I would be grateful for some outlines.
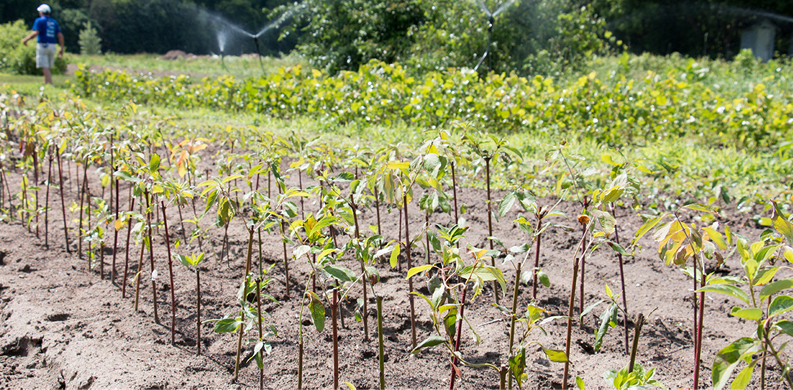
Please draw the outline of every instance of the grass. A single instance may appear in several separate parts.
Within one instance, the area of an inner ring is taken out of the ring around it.
[[[263,73],[271,73],[282,67],[289,67],[306,61],[297,55],[291,55],[281,58],[263,57],[260,65],[259,60],[253,56],[224,56],[222,64],[220,56],[200,56],[192,58],[181,58],[173,60],[164,60],[161,55],[149,54],[122,55],[108,54],[97,56],[88,56],[71,54],[69,58],[69,63],[116,68],[121,68],[134,71],[147,71],[185,73],[203,76],[216,76],[230,74],[240,78],[259,76]]]

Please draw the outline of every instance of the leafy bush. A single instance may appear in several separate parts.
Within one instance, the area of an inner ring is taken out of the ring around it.
[[[21,19],[15,22],[0,25],[0,71],[28,75],[42,75],[41,70],[36,68],[36,50],[34,41],[28,42],[28,46],[24,46],[21,42],[24,37],[31,32]],[[66,70],[67,62],[62,58],[56,58],[55,66],[52,70],[52,74],[63,74]]]
[[[80,52],[84,55],[101,55],[101,40],[98,35],[97,30],[93,27],[91,22],[89,21],[83,24],[84,29],[80,32],[79,37]]]

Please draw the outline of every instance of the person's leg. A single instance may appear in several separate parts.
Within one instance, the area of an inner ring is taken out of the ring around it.
[[[53,84],[51,75],[50,68],[46,68],[46,67],[41,69],[44,75],[44,83],[47,84]]]

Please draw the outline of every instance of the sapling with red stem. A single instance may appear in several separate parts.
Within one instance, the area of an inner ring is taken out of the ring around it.
[[[566,334],[565,353],[566,358],[569,359],[570,355],[571,339],[572,326],[575,298],[579,268],[580,255],[582,258],[589,250],[586,239],[592,226],[591,219],[588,215],[583,214],[578,217],[578,221],[582,228],[582,235],[580,243],[575,247],[576,249],[573,258],[574,258],[571,287],[568,310]],[[563,390],[567,388],[568,377],[569,373],[569,360],[565,362],[562,385]]]
[[[488,227],[488,237],[493,237],[493,226],[492,222],[493,214],[492,209],[491,186],[491,169],[499,157],[503,158],[507,163],[511,160],[509,154],[502,152],[502,149],[510,151],[520,158],[522,157],[520,152],[516,149],[509,146],[506,138],[499,138],[493,135],[479,132],[476,136],[467,133],[462,139],[465,144],[479,157],[479,161],[483,161],[485,166],[486,203],[487,207]],[[500,299],[499,297],[498,284],[493,282],[494,301],[497,305]],[[493,250],[493,242],[489,240],[489,248]],[[491,266],[495,267],[495,259],[491,258]]]
[[[190,256],[182,255],[176,255],[180,262],[182,264],[189,269],[194,270],[196,277],[196,343],[197,349],[196,354],[201,356],[201,309],[200,268],[199,266],[204,258],[204,253],[200,253],[198,254],[194,254]]]
[[[58,164],[59,187],[62,209],[62,214],[64,226],[65,246],[67,253],[70,253],[70,249],[68,239],[68,229],[66,212],[64,196],[63,176],[61,158],[61,149],[65,149],[66,145],[65,141],[61,147],[55,146],[56,152],[56,157]]]
[[[161,207],[165,232],[165,243],[168,255],[168,262],[170,282],[171,302],[171,315],[172,319],[171,330],[171,343],[175,345],[175,312],[176,308],[175,299],[175,288],[173,278],[172,255],[171,256],[170,242],[167,219],[165,201],[161,200]]]
[[[454,388],[455,380],[459,373],[458,363],[473,367],[490,367],[500,374],[500,368],[488,363],[476,364],[466,361],[460,351],[463,321],[468,325],[478,344],[481,339],[465,316],[465,308],[482,292],[485,281],[496,281],[504,290],[506,286],[502,273],[498,268],[486,265],[485,261],[494,253],[486,249],[478,249],[469,245],[466,252],[474,258],[474,264],[467,266],[459,255],[454,242],[445,240],[441,245],[442,258],[440,264],[432,264],[411,268],[406,275],[409,280],[416,275],[434,273],[434,277],[430,279],[431,297],[427,297],[418,292],[411,293],[421,297],[428,303],[432,311],[431,317],[435,334],[418,344],[412,349],[412,353],[417,353],[422,349],[443,344],[449,352],[451,360],[451,375],[449,383],[449,390]],[[467,300],[470,282],[473,295],[470,301]],[[461,231],[457,230],[453,240],[459,239]],[[454,281],[461,278],[462,282],[454,283]],[[457,294],[461,289],[461,297]],[[456,250],[450,250],[453,246]]]

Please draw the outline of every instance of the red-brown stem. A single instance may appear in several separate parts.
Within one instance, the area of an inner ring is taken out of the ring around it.
[[[332,321],[333,352],[334,370],[333,379],[334,377],[334,390],[338,389],[339,376],[338,353],[338,345],[337,322],[338,294],[338,290],[334,288],[331,307]]]
[[[38,214],[39,202],[38,189],[35,192],[35,209],[34,207],[36,226],[36,237],[40,239],[39,228],[39,219]],[[38,153],[34,151],[33,156],[34,174],[34,178],[35,186],[37,189],[39,185],[38,172],[39,165],[38,162]]]
[[[164,227],[165,233],[165,242],[167,250],[170,281],[171,303],[172,309],[171,313],[172,315],[171,338],[172,344],[175,344],[175,292],[173,276],[172,261],[172,257],[170,247],[168,228],[167,222],[166,207],[164,201],[161,201],[161,206],[162,210]]]
[[[377,234],[380,235],[382,234],[380,216],[380,211],[379,194],[375,188],[374,194],[375,192],[375,199],[376,212],[377,224]]]
[[[257,303],[257,315],[259,341],[263,341],[262,315],[261,310],[261,290],[260,279],[258,278],[256,279],[257,291],[256,295]],[[260,370],[259,381],[259,386],[260,390],[264,389],[263,388],[263,366]],[[260,349],[260,355],[262,353]]]
[[[459,222],[458,208],[457,199],[456,181],[455,166],[454,161],[453,159],[451,163],[452,181],[453,198],[454,204],[454,212],[455,220],[454,222],[455,224]]]
[[[535,301],[537,297],[538,274],[539,262],[541,250],[541,232],[540,234],[542,223],[542,215],[538,214],[538,219],[535,232],[537,235],[536,239],[535,258],[533,274],[532,297]]]
[[[580,264],[580,282],[579,305],[579,314],[583,313],[584,311],[585,298],[584,294],[585,290],[585,275],[586,253],[585,251],[581,253]],[[584,324],[584,319],[582,316],[579,323],[579,327],[583,328]],[[586,248],[586,235],[582,239],[583,243],[581,247]],[[583,227],[584,235],[586,232],[586,226]]]
[[[45,246],[48,247],[48,220],[49,202],[50,186],[52,178],[52,162],[53,158],[51,154],[48,154],[48,173],[46,194],[45,205]]]
[[[197,355],[201,355],[201,322],[200,318],[201,310],[201,301],[200,278],[200,269],[198,265],[196,267],[196,288],[197,296],[196,303],[197,313],[196,328],[197,336],[196,340],[197,348]]]
[[[407,194],[407,189],[403,194],[404,212],[405,228],[406,258],[408,271],[412,268],[411,257],[411,245],[409,231],[409,226]],[[413,348],[415,348],[417,344],[416,338],[415,317],[414,298],[412,277],[409,280],[409,294],[410,310],[412,341]]]
[[[630,354],[628,316],[627,301],[627,297],[625,285],[624,269],[623,265],[624,263],[622,253],[617,253],[619,264],[623,304],[624,326],[624,338],[626,354]],[[615,241],[619,246],[619,241],[618,226],[615,225]],[[612,216],[615,216],[613,204],[609,205]],[[629,366],[629,370],[632,370],[632,366]]]
[[[488,228],[488,237],[493,237],[492,216],[492,211],[490,181],[490,157],[485,158],[486,168],[486,178],[487,200]],[[499,288],[497,281],[493,281],[493,288],[495,303],[498,304],[500,303],[498,287]],[[488,239],[490,251],[494,249],[494,245],[493,240]],[[491,264],[494,268],[496,265],[494,256],[491,260]]]
[[[699,383],[699,373],[700,363],[702,344],[703,322],[704,318],[704,292],[700,292],[699,301],[699,315],[697,327],[697,338],[695,355],[694,378],[694,389],[698,389]],[[701,276],[700,286],[704,286],[706,283],[706,275],[702,271]]]
[[[399,219],[398,230],[398,238],[397,242],[401,242],[402,234],[402,222],[403,218],[402,215],[402,211],[398,212]],[[401,272],[402,266],[401,268],[401,263],[397,257],[397,266],[398,272],[402,273]]]
[[[129,257],[130,241],[131,231],[132,227],[131,220],[127,220],[128,227],[126,240],[125,253],[125,261],[123,277],[122,286],[122,298],[124,298],[127,284],[129,264]],[[134,209],[135,197],[130,197],[130,214]]]
[[[579,260],[577,257],[575,260],[573,271],[571,292],[570,294],[568,314],[566,333],[566,337],[565,354],[567,358],[564,369],[562,389],[567,389],[567,383],[569,372],[569,365],[572,327],[573,315],[575,303],[575,294],[579,265]]]
[[[369,340],[368,315],[368,309],[367,305],[368,301],[367,292],[367,285],[369,281],[368,275],[366,273],[365,265],[363,260],[360,260],[360,264],[363,277],[362,286],[363,284],[363,305],[362,307],[363,311],[362,315],[363,319],[365,336],[363,340]],[[360,240],[360,230],[357,215],[357,206],[352,195],[350,195],[350,202],[354,219],[355,229],[355,235],[356,239]]]
[[[115,284],[116,272],[116,261],[117,253],[118,233],[118,229],[115,229],[115,223],[114,226],[114,237],[113,254],[111,270],[111,282]],[[119,196],[119,181],[117,178],[115,181],[115,220],[118,221],[119,217],[119,205],[120,201]]]
[[[289,268],[287,252],[286,241],[284,240],[285,236],[285,221],[281,219],[281,232],[282,236],[283,254],[284,260],[285,282],[285,293],[287,300],[289,297]]]
[[[87,188],[86,190],[87,180],[87,162],[84,166],[84,177],[83,181],[82,190],[79,195],[80,197],[80,209],[78,231],[78,258],[82,258],[82,244],[83,230],[82,232],[83,222],[84,201]],[[88,269],[90,272],[90,256],[88,262]]]
[[[303,197],[300,197],[301,209],[301,218],[305,219],[304,202],[304,201]],[[298,167],[299,183],[299,188],[301,192],[303,190],[302,181],[302,172]]]
[[[465,303],[467,290],[467,286],[463,286],[460,308],[460,318],[457,324],[455,345],[454,348],[454,353],[458,352],[460,347],[461,341],[461,336],[462,324],[464,313]],[[452,390],[454,387],[456,372],[455,368],[458,364],[458,360],[456,356],[452,359],[451,376],[450,381],[449,390]]]
[[[153,251],[153,242],[152,235],[151,216],[152,212],[150,205],[148,189],[147,191],[146,189],[145,194],[147,213],[147,220],[148,232],[149,246],[150,262],[152,275],[155,270],[155,267]],[[153,309],[154,313],[154,317],[155,323],[160,324],[157,308],[158,306],[157,302],[156,283],[155,278],[152,278]]]
[[[134,311],[138,312],[139,302],[140,280],[142,275],[143,263],[143,257],[145,253],[145,244],[146,238],[144,237],[141,241],[141,248],[140,253],[137,270],[138,271],[135,278],[135,294],[134,307]]]
[[[429,229],[429,211],[425,209],[425,220],[426,230],[425,234],[426,246],[426,260],[427,264],[430,264],[430,250]]]

